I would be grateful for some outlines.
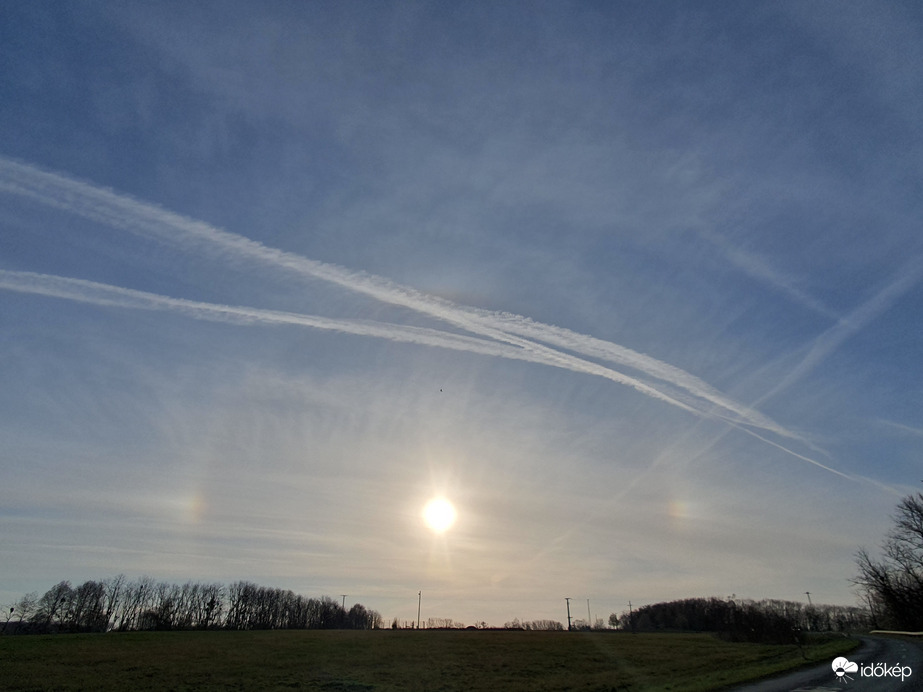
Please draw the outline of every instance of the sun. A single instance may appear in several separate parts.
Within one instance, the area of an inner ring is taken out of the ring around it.
[[[446,498],[438,497],[429,501],[423,509],[422,514],[423,519],[426,526],[436,533],[442,533],[449,529],[455,522],[457,515],[455,508]]]

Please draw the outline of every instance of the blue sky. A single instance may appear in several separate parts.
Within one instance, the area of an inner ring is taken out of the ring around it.
[[[254,581],[311,595],[345,594],[390,618],[413,619],[420,589],[426,616],[500,624],[512,618],[565,620],[564,598],[589,599],[595,618],[641,603],[695,596],[731,595],[852,604],[853,553],[881,541],[895,503],[921,482],[923,311],[923,139],[923,14],[915,3],[236,3],[19,2],[0,7],[0,517],[0,602],[53,584],[119,574],[179,581]],[[421,507],[436,494],[453,501],[459,519],[439,536],[421,522]]]

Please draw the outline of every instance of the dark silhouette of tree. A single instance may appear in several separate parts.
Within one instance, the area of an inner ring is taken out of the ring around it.
[[[381,628],[381,617],[377,612],[367,609],[360,604],[355,604],[350,609],[346,617],[347,627],[350,629],[377,629]]]
[[[83,632],[102,632],[108,630],[108,620],[106,616],[106,589],[103,582],[87,581],[73,590],[71,605],[65,625],[68,631]]]
[[[62,581],[50,589],[40,598],[34,618],[35,622],[49,632],[60,631],[66,621],[69,604],[73,596],[73,591],[69,581]]]
[[[904,630],[923,630],[923,494],[918,493],[902,499],[893,518],[894,525],[882,545],[882,557],[876,561],[864,548],[858,551],[856,557],[859,573],[853,581],[865,595],[873,611],[879,626]]]
[[[826,605],[807,606],[797,602],[769,599],[758,601],[741,599],[695,598],[643,606],[632,613],[624,612],[619,616],[612,614],[609,620],[621,629],[653,632],[658,631],[683,631],[714,632],[729,640],[769,643],[797,643],[801,632],[818,631],[839,631],[844,632],[866,630],[870,624],[868,611],[860,608]]]

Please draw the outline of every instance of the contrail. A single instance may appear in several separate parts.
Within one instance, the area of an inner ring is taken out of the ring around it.
[[[154,238],[175,245],[186,251],[196,251],[235,263],[247,260],[327,281],[386,303],[405,307],[441,320],[474,334],[516,347],[533,355],[535,361],[570,369],[579,363],[579,370],[613,379],[614,371],[544,345],[550,344],[587,357],[601,359],[637,370],[711,404],[710,411],[700,403],[689,405],[619,372],[620,382],[685,409],[710,417],[724,418],[793,439],[802,438],[757,411],[725,396],[700,379],[676,367],[610,342],[531,320],[519,315],[467,308],[395,283],[382,277],[354,271],[269,247],[244,237],[101,188],[0,157],[0,190],[34,199],[46,205],[140,235]]]
[[[845,341],[865,327],[893,305],[899,298],[919,282],[923,276],[923,260],[916,258],[906,263],[894,278],[881,290],[856,308],[847,316],[821,334],[816,338],[805,356],[787,376],[757,401],[757,406],[787,388],[813,370]]]
[[[176,298],[80,279],[29,272],[0,270],[0,289],[70,300],[95,305],[120,308],[175,312],[191,318],[240,325],[258,324],[279,326],[290,325],[377,338],[542,364],[584,374],[599,376],[633,388],[642,393],[702,417],[720,419],[776,448],[842,477],[855,480],[845,474],[757,434],[730,418],[703,411],[650,385],[603,366],[563,354],[556,358],[550,358],[506,344],[433,329],[362,320],[337,319],[289,312],[237,306],[222,305]]]
[[[38,273],[0,270],[0,289],[64,299],[100,306],[176,312],[191,318],[240,325],[264,324],[269,325],[292,325],[431,346],[435,346],[485,355],[517,358],[517,353],[512,347],[473,337],[432,329],[362,320],[338,319],[288,312],[246,307],[222,305],[176,298],[85,280]]]
[[[718,248],[729,262],[753,279],[783,294],[801,306],[834,321],[839,321],[839,316],[820,301],[797,287],[796,283],[792,278],[777,271],[757,256],[733,246],[719,234],[703,229],[698,229],[698,235]]]
[[[552,325],[537,323],[517,315],[500,315],[483,311],[483,320],[505,331],[559,347],[589,357],[596,358],[635,369],[655,378],[669,383],[734,414],[734,420],[742,424],[748,424],[790,438],[801,438],[752,408],[730,399],[699,378],[681,369],[617,344]]]
[[[913,435],[923,437],[923,428],[918,428],[888,420],[879,418],[877,422],[883,425],[894,428],[903,432]]]
[[[363,320],[337,319],[304,314],[247,307],[220,305],[171,297],[79,279],[28,272],[0,270],[0,289],[71,300],[95,305],[134,309],[178,312],[190,318],[242,325],[258,324],[299,326],[442,348],[483,355],[537,363],[585,374],[599,376],[633,388],[642,393],[700,416],[708,414],[646,383],[600,365],[564,354],[554,357],[519,348],[511,345],[434,329]]]
[[[778,448],[783,451],[800,459],[841,477],[848,480],[854,481],[858,480],[853,477],[806,456],[797,453],[781,445],[766,438],[747,428],[739,427],[740,430],[760,440],[765,443]]]

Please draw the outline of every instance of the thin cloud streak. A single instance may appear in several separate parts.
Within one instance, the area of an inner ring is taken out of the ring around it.
[[[877,419],[879,424],[916,436],[923,437],[923,429],[892,421],[883,419]]]
[[[559,327],[534,322],[526,318],[515,315],[496,315],[484,312],[485,318],[502,327],[506,331],[547,343],[591,357],[633,368],[694,394],[698,397],[736,415],[734,419],[715,414],[727,420],[750,425],[790,438],[799,439],[799,437],[757,411],[727,397],[699,378],[681,369],[614,343]]]
[[[0,288],[19,292],[72,300],[95,305],[134,309],[175,311],[191,318],[242,325],[262,324],[271,325],[292,325],[456,350],[476,354],[531,362],[602,377],[633,388],[637,391],[700,416],[708,414],[666,394],[645,383],[594,363],[583,361],[567,354],[543,355],[504,344],[433,329],[361,320],[336,319],[303,314],[246,307],[221,305],[175,298],[79,279],[27,272],[0,270]]]
[[[691,412],[756,427],[781,436],[806,442],[799,436],[751,408],[728,398],[698,378],[676,367],[610,342],[531,320],[519,315],[467,308],[395,283],[385,278],[350,270],[265,246],[260,243],[165,210],[73,179],[0,157],[0,190],[34,199],[40,203],[138,234],[156,238],[192,251],[216,252],[233,261],[248,259],[327,281],[386,303],[405,307],[449,323],[473,333],[515,346],[533,354],[537,362],[600,375],[626,385]],[[538,343],[532,339],[561,347],[588,357],[598,358],[635,369],[707,401],[732,415],[705,410],[699,403],[688,405],[630,377]]]
[[[856,481],[857,478],[844,473],[806,456],[797,453],[777,443],[766,438],[747,428],[738,426],[740,430],[760,440],[765,443],[775,447],[802,460],[850,481]]]
[[[733,265],[753,279],[760,282],[785,295],[799,305],[834,321],[840,321],[838,315],[818,300],[796,286],[793,279],[780,273],[757,256],[738,248],[734,247],[725,239],[719,235],[703,229],[699,229],[699,236],[721,250],[727,260]]]
[[[513,348],[480,339],[433,329],[361,320],[336,319],[295,313],[237,306],[229,306],[174,298],[146,292],[79,279],[37,273],[0,270],[0,288],[8,290],[70,300],[94,305],[147,310],[162,310],[178,312],[190,318],[241,325],[263,324],[268,325],[291,325],[445,348],[485,355],[518,358]]]
[[[754,404],[759,405],[787,388],[808,374],[849,338],[860,331],[893,305],[902,296],[923,278],[923,260],[918,258],[907,263],[890,283],[836,324],[815,339],[805,357],[774,387]]]

